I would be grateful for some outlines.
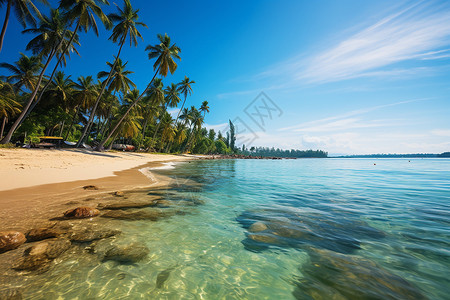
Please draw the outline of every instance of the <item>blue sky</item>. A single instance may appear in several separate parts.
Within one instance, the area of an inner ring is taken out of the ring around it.
[[[182,50],[182,60],[175,74],[166,78],[164,83],[178,82],[186,75],[196,81],[193,94],[186,103],[198,106],[206,99],[212,109],[206,118],[207,127],[225,131],[229,119],[237,121],[240,134],[238,140],[249,145],[304,149],[322,149],[332,154],[399,153],[436,153],[450,150],[450,1],[263,1],[188,1],[155,2],[133,0],[133,6],[140,9],[140,19],[150,27],[141,29],[144,39],[138,46],[124,49],[122,59],[128,61],[129,69],[135,72],[131,77],[141,91],[152,76],[152,63],[146,58],[145,46],[156,43],[156,33],[168,33]],[[80,75],[98,74],[117,51],[117,46],[108,41],[109,33],[102,29],[98,38],[93,33],[81,34],[80,57],[72,57],[65,71],[75,79]],[[31,36],[20,34],[21,29],[13,18],[8,29],[0,61],[15,61]],[[279,110],[266,111],[257,98],[262,91]],[[263,117],[264,125],[258,122],[258,116],[245,114],[256,108]],[[113,5],[105,10],[109,13],[115,9]],[[0,15],[4,15],[5,7],[1,7]]]

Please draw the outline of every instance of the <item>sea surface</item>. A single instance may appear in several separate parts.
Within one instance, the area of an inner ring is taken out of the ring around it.
[[[296,160],[210,160],[178,163],[153,171],[171,177],[170,188],[158,192],[167,202],[167,207],[147,208],[162,211],[176,209],[177,213],[157,220],[120,220],[113,224],[123,232],[118,239],[146,244],[150,251],[148,258],[136,263],[124,263],[91,259],[92,254],[83,249],[80,255],[62,259],[46,273],[28,280],[28,286],[24,295],[26,299],[137,299],[450,299],[450,159],[300,159]],[[139,192],[136,197],[146,197],[155,193],[150,190]]]

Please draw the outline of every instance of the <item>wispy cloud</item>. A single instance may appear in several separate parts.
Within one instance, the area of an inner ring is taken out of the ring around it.
[[[447,57],[448,49],[439,49],[450,45],[450,10],[446,7],[442,7],[438,4],[430,2],[426,2],[412,5],[388,16],[376,23],[345,39],[338,44],[323,52],[310,58],[304,69],[296,74],[296,78],[318,83],[343,80],[367,75],[368,72],[403,61],[414,59],[435,59]]]
[[[363,77],[386,77],[393,78],[409,76],[429,75],[433,69],[421,66],[399,66],[395,64],[407,61],[415,61],[425,63],[425,61],[450,58],[450,7],[449,2],[421,1],[398,10],[369,26],[362,27],[354,33],[331,45],[327,49],[315,54],[309,55],[303,53],[279,64],[255,76],[256,79],[284,77],[289,79],[291,86],[298,86],[299,82],[303,83],[318,84]]]
[[[382,105],[374,106],[369,107],[356,110],[349,111],[349,112],[329,117],[307,122],[305,122],[292,126],[281,128],[280,127],[279,131],[290,131],[288,130],[297,131],[323,131],[328,128],[336,128],[337,124],[341,127],[345,124],[349,129],[351,124],[355,125],[356,121],[358,121],[359,128],[366,127],[375,127],[375,125],[382,125],[379,120],[375,122],[369,123],[364,124],[359,122],[355,117],[374,111],[381,109],[404,104],[422,101],[426,101],[432,98],[420,98],[418,99],[414,99],[396,102]]]

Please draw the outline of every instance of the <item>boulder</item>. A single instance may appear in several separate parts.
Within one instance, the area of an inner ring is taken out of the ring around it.
[[[4,232],[0,232],[0,253],[15,249],[19,247],[21,245],[26,242],[26,238],[24,234],[20,232],[14,231],[2,231]]]
[[[50,238],[54,238],[59,236],[62,233],[57,229],[53,228],[49,227],[51,228],[37,228],[33,229],[28,232],[26,237],[28,242],[38,241]]]
[[[67,218],[88,218],[97,216],[100,212],[96,209],[91,207],[78,207],[74,209],[71,209],[65,212],[64,215]]]
[[[124,192],[122,191],[115,191],[117,192],[113,192],[113,195],[117,197],[124,197]]]
[[[121,231],[117,230],[109,229],[103,228],[105,229],[101,229],[90,227],[78,229],[72,229],[72,231],[69,235],[68,237],[71,241],[78,242],[90,242],[96,240],[102,239],[117,235],[121,233]]]
[[[71,244],[69,240],[65,239],[55,239],[38,243],[26,249],[24,252],[23,258],[16,263],[13,267],[14,269],[19,270],[33,271],[35,270],[42,269],[46,270],[48,268],[48,264],[53,260],[69,249]]]
[[[253,232],[258,232],[263,231],[268,229],[267,225],[262,222],[254,222],[248,229],[248,231]]]
[[[123,263],[135,263],[144,259],[148,256],[149,252],[148,247],[141,243],[135,242],[130,244],[124,245],[119,245],[115,243],[110,240],[103,240],[96,243],[93,248],[93,252],[100,256],[101,259],[106,260],[110,260],[117,261]]]
[[[156,221],[160,218],[162,217],[166,217],[173,214],[157,211],[132,211],[116,210],[112,210],[114,211],[109,211],[101,215],[101,217],[117,219],[124,220],[145,220]]]
[[[143,208],[157,205],[157,202],[152,200],[153,201],[120,201],[120,203],[116,203],[104,204],[99,205],[102,209],[113,210],[124,209],[139,208]]]
[[[97,186],[93,185],[87,185],[82,187],[84,188],[82,189],[87,190],[98,190],[99,188]]]

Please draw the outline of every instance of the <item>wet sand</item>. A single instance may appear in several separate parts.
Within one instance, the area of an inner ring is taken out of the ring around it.
[[[169,178],[160,175],[156,175],[149,171],[149,168],[164,166],[163,163],[173,161],[173,156],[161,155],[159,159],[167,158],[159,162],[151,162],[129,169],[115,172],[110,176],[94,179],[90,179],[40,185],[0,191],[0,231],[11,230],[15,230],[25,232],[42,224],[48,223],[50,219],[57,217],[61,217],[66,210],[80,206],[84,206],[97,207],[98,203],[104,199],[113,197],[112,193],[118,191],[127,191],[136,190],[153,187],[155,188],[162,187],[168,184]],[[97,186],[97,190],[84,189],[83,187],[90,185]],[[175,157],[178,161],[191,159],[189,158]],[[6,179],[7,175],[3,175],[2,180]],[[58,170],[60,173],[65,171]]]

